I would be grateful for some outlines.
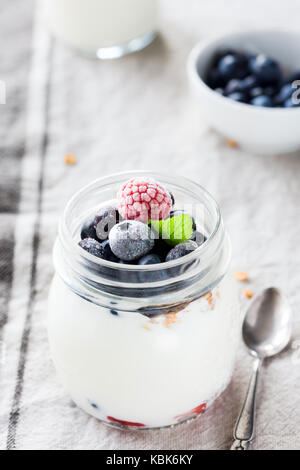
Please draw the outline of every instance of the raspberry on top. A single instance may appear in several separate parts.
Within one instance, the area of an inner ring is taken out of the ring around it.
[[[165,187],[151,178],[146,178],[139,177],[128,180],[122,187],[118,194],[118,208],[121,215],[124,219],[131,220],[137,220],[146,223],[150,220],[160,220],[168,217],[172,208],[172,201],[171,196]]]

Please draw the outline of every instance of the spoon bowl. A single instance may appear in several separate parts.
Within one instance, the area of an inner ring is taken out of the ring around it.
[[[261,359],[273,356],[283,350],[289,342],[291,337],[291,308],[285,297],[282,295],[278,289],[272,287],[265,290],[254,300],[247,313],[243,326],[243,338],[245,343],[249,350],[250,354]]]

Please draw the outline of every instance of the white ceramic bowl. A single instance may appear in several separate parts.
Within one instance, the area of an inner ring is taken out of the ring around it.
[[[274,154],[291,152],[300,148],[300,108],[262,108],[251,105],[236,102],[219,94],[211,89],[205,84],[204,79],[214,54],[219,50],[229,47],[241,51],[253,53],[264,53],[277,60],[281,65],[283,69],[289,72],[300,70],[300,33],[272,31],[253,31],[249,32],[231,34],[214,40],[200,42],[194,47],[189,56],[187,67],[189,79],[198,101],[199,110],[207,123],[227,138],[235,141],[242,147],[252,152]]]

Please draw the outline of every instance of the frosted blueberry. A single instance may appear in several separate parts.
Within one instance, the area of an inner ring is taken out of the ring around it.
[[[125,261],[130,261],[138,259],[150,252],[154,245],[154,236],[149,227],[145,224],[141,222],[132,220],[126,220],[114,226],[111,230],[109,236],[110,247],[115,256]]]
[[[196,242],[198,246],[201,246],[207,239],[202,233],[196,230],[195,230],[191,238],[192,241]]]
[[[96,231],[94,225],[94,220],[88,220],[83,226],[81,232],[81,239],[90,238],[97,239]]]
[[[97,241],[95,239],[89,238],[85,238],[87,239],[84,239],[79,242],[79,246],[92,255],[102,259],[104,258],[104,253],[102,245]]]
[[[113,253],[110,247],[109,241],[108,239],[101,243],[103,250],[103,255],[106,260],[109,261],[113,262],[118,263],[119,260],[118,259]]]
[[[120,222],[121,218],[118,211],[115,207],[110,206],[104,207],[99,210],[94,219],[94,226],[96,233],[97,237],[100,241],[107,240],[109,233],[113,226]]]
[[[198,247],[197,243],[191,240],[188,240],[175,246],[168,254],[166,258],[167,263],[169,261],[175,260],[187,255],[198,248]]]

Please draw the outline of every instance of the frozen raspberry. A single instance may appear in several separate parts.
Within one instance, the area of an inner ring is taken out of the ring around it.
[[[176,419],[191,416],[191,417],[194,415],[198,415],[205,412],[207,407],[207,403],[203,403],[190,411],[186,413],[184,413],[175,417]]]
[[[114,423],[121,425],[123,427],[145,427],[145,425],[141,423],[135,422],[131,422],[118,419],[115,418],[110,416],[107,416],[107,420]]]
[[[165,219],[170,213],[172,206],[172,200],[169,192],[161,184],[150,178],[133,178],[124,184],[118,194],[119,212],[124,219],[131,220],[137,220],[146,223],[150,220],[156,220]]]

